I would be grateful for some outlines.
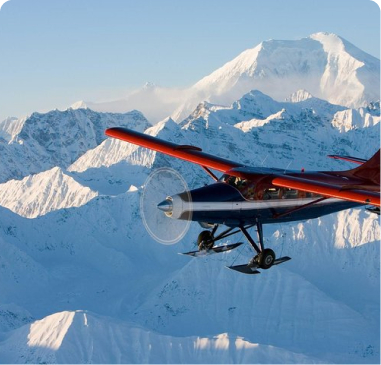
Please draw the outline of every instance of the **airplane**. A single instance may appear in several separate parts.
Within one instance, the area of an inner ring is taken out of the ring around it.
[[[179,145],[142,133],[119,127],[114,127],[104,131],[107,136],[124,141],[199,165],[214,179],[214,183],[190,191],[169,196],[156,206],[170,219],[190,220],[198,222],[204,229],[197,238],[198,250],[185,253],[191,256],[199,256],[232,250],[242,244],[242,242],[215,247],[216,242],[240,232],[244,235],[256,254],[247,264],[232,266],[228,268],[247,274],[258,274],[260,269],[266,270],[273,266],[291,260],[288,256],[277,258],[273,250],[264,246],[263,233],[263,224],[308,220],[343,210],[364,205],[373,206],[369,210],[380,215],[380,149],[368,160],[347,156],[330,155],[331,158],[353,162],[360,166],[344,171],[286,171],[281,169],[249,166],[205,153],[198,147],[190,145]],[[257,227],[258,238],[257,242],[249,235],[248,228]],[[228,228],[216,235],[217,230],[222,224]],[[219,179],[211,170],[223,172]]]

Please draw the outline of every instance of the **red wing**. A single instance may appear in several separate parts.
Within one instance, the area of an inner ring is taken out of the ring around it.
[[[271,182],[276,186],[289,188],[299,190],[310,192],[322,195],[328,197],[332,197],[357,202],[359,203],[380,206],[380,193],[372,190],[356,189],[357,188],[352,189],[349,185],[334,185],[316,181],[286,175],[275,177]]]
[[[209,168],[223,172],[225,172],[233,168],[243,166],[241,164],[205,153],[198,147],[186,145],[179,145],[169,142],[141,133],[124,128],[117,127],[108,129],[105,131],[105,135],[115,138],[134,144],[184,160]]]

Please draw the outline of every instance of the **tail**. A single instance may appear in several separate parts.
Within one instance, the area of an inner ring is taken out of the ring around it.
[[[380,191],[380,149],[370,159],[358,167],[351,170],[347,171],[348,175],[363,180],[365,184],[375,185]]]

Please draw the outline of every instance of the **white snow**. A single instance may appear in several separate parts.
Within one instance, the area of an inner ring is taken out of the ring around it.
[[[359,49],[338,35],[320,32],[298,40],[266,40],[250,49],[245,50],[235,58],[227,62],[209,75],[207,75],[190,87],[181,89],[171,89],[149,83],[141,88],[118,100],[95,103],[86,102],[87,107],[102,112],[124,112],[134,109],[141,110],[150,121],[156,123],[170,114],[175,121],[180,122],[190,114],[200,103],[205,101],[215,104],[228,105],[255,88],[279,101],[284,100],[299,90],[304,89],[311,95],[348,108],[358,108],[380,99],[380,69],[379,60]]]
[[[6,121],[0,124],[0,131],[3,130],[3,135],[10,136],[4,138],[7,143],[1,143],[0,148],[2,159],[2,164],[0,164],[0,182],[4,182],[10,179],[20,179],[26,176],[51,169],[56,166],[66,168],[73,163],[88,150],[94,148],[107,138],[103,133],[106,128],[117,126],[123,126],[140,131],[144,130],[151,125],[139,111],[131,111],[125,114],[105,113],[98,113],[88,109],[68,110],[62,112],[57,110],[45,114],[35,113],[25,119]]]
[[[13,117],[9,117],[0,123],[0,138],[4,139],[8,142],[14,139],[15,136],[20,133],[23,126],[27,118],[28,117],[20,118],[20,119]]]
[[[380,146],[379,90],[376,96],[364,77],[377,75],[372,59],[339,37],[328,34],[318,34],[299,41],[267,41],[246,52],[199,83],[199,91],[210,100],[188,99],[188,117],[176,122],[170,118],[163,118],[153,127],[138,110],[123,114],[101,113],[82,108],[33,115],[23,120],[10,118],[0,123],[1,182],[0,189],[0,363],[380,363],[380,223],[377,216],[358,208],[303,222],[264,226],[265,245],[274,249],[278,256],[291,256],[292,260],[255,276],[241,275],[224,267],[248,262],[254,254],[247,244],[231,252],[192,260],[177,253],[192,250],[201,228],[193,222],[187,234],[177,245],[167,246],[154,242],[145,230],[140,215],[140,198],[147,176],[157,167],[172,167],[180,172],[191,189],[212,181],[198,166],[103,136],[104,129],[113,126],[125,126],[175,143],[199,146],[203,151],[252,166],[280,167],[285,169],[336,170],[354,168],[352,163],[325,158],[328,153],[370,158]],[[343,100],[374,100],[369,105],[358,108],[331,104],[328,95],[339,83],[352,85],[356,93],[339,93]],[[259,90],[253,90],[251,80],[271,91],[271,83],[299,81],[285,87],[281,100],[292,94],[286,102],[281,102]],[[243,86],[251,86],[228,103],[212,103],[226,92],[239,93]],[[151,84],[145,91],[155,95],[159,88]],[[238,235],[228,239],[227,243],[242,241],[244,237]],[[168,185],[166,195],[173,195],[173,186]],[[320,91],[321,79],[327,88]]]
[[[252,49],[246,50],[234,59],[198,82],[191,89],[191,97],[173,113],[174,120],[180,120],[186,117],[200,101],[206,100],[213,103],[224,104],[231,103],[245,93],[253,89],[257,89],[277,100],[283,100],[293,93],[300,89],[304,89],[316,97],[324,99],[331,103],[353,108],[357,108],[365,105],[370,102],[379,100],[380,80],[379,60],[363,52],[342,38],[334,34],[322,33],[316,33],[307,38],[294,41],[271,40],[263,42]]]
[[[0,185],[0,205],[5,207],[22,216],[29,218],[34,218],[46,214],[51,211],[65,208],[78,207],[86,203],[98,195],[98,194],[87,187],[83,187],[71,177],[66,175],[60,168],[56,167],[51,170],[34,175],[31,175],[21,180],[11,180]]]
[[[287,102],[300,102],[309,99],[313,97],[309,92],[303,89],[302,89],[293,93],[288,97],[284,100]]]
[[[74,110],[77,109],[88,109],[88,107],[85,101],[81,100],[79,101],[78,101],[74,103],[69,107]]]
[[[23,327],[16,331],[6,345],[8,352],[5,357],[9,363],[18,363],[22,361],[28,363],[70,363],[77,361],[76,354],[80,354],[81,363],[181,363],[185,362],[198,363],[221,363],[240,362],[279,363],[290,362],[305,363],[316,362],[316,359],[273,346],[251,343],[240,337],[226,333],[215,336],[205,337],[190,336],[183,337],[165,336],[144,329],[125,321],[116,322],[104,317],[85,311],[65,311],[47,317],[28,326]],[[4,353],[5,348],[0,349],[0,355]],[[86,336],[78,337],[79,333]]]
[[[235,127],[240,129],[244,132],[247,132],[254,128],[261,127],[273,120],[281,120],[285,117],[283,115],[286,111],[287,110],[283,109],[282,110],[276,113],[271,115],[264,119],[252,119],[248,121],[242,122],[235,124]]]

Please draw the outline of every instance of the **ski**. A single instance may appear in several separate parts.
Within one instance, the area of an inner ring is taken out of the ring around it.
[[[258,274],[261,272],[256,269],[260,268],[259,264],[257,263],[251,263],[249,264],[240,265],[232,266],[227,266],[227,268],[243,273],[248,274]],[[283,257],[282,257],[275,260],[272,266],[280,264],[290,260],[291,258],[287,256]]]
[[[245,265],[227,266],[225,266],[229,269],[240,272],[246,274],[260,274],[260,271],[257,270],[256,267],[247,265],[248,264],[243,264]]]
[[[230,251],[238,247],[244,243],[242,242],[232,244],[219,246],[212,247],[211,249],[206,250],[202,250],[192,251],[184,253],[180,253],[183,255],[186,255],[194,257],[202,257],[214,254],[219,253]]]

